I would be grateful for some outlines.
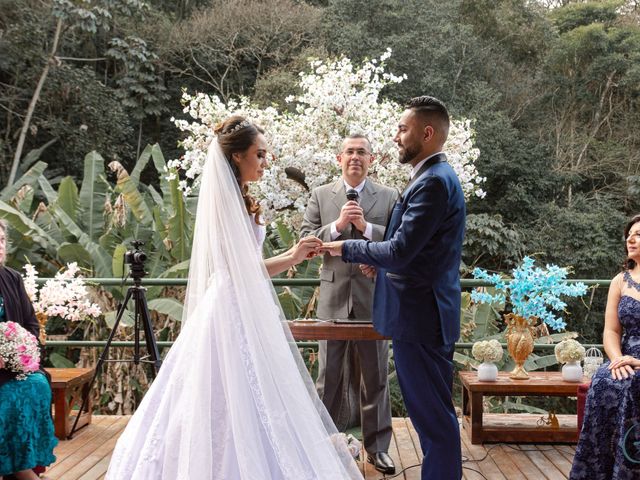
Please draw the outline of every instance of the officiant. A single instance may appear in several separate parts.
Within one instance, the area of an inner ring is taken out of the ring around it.
[[[319,372],[316,384],[318,393],[339,430],[344,430],[357,423],[359,414],[362,428],[364,446],[368,454],[367,459],[378,470],[386,474],[395,474],[395,465],[387,453],[392,435],[392,425],[388,381],[389,341],[351,341],[331,340],[319,342]],[[396,190],[378,184],[367,178],[370,165],[374,161],[369,140],[363,135],[356,134],[346,137],[336,158],[343,172],[341,178],[335,182],[313,189],[301,228],[301,236],[313,235],[326,242],[354,238],[380,241],[384,238],[385,226],[399,195]],[[350,264],[326,254],[320,275],[321,283],[316,315],[320,319],[339,319],[347,321],[370,321],[374,286],[372,271],[369,267]]]

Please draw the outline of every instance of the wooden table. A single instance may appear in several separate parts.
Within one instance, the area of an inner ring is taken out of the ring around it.
[[[90,395],[88,404],[83,413],[73,409],[77,406],[80,406],[84,397],[90,394],[88,389],[95,370],[91,368],[46,368],[46,371],[51,375],[52,379],[51,384],[53,396],[54,410],[54,427],[56,437],[61,440],[66,440],[75,421],[75,415],[81,415],[78,424],[78,428],[82,427],[91,423],[91,400]]]
[[[302,340],[384,340],[388,338],[381,335],[375,331],[372,324],[368,323],[336,323],[332,321],[313,321],[298,320],[289,322],[290,329],[295,340],[299,341]]]
[[[482,382],[477,380],[477,371],[463,371],[459,373],[463,387],[463,426],[470,435],[472,445],[486,442],[541,443],[576,443],[578,438],[577,415],[557,415],[560,425],[555,427],[545,425],[539,426],[531,422],[532,418],[539,418],[543,415],[503,414],[499,416],[502,420],[509,419],[498,424],[491,422],[493,415],[483,413],[483,396],[557,396],[564,397],[577,396],[578,382],[567,382],[562,380],[560,372],[529,372],[530,378],[526,380],[516,380],[509,378],[509,372],[499,372],[497,382]],[[523,424],[517,420],[526,418],[530,422]],[[589,382],[589,378],[583,377],[583,382]]]

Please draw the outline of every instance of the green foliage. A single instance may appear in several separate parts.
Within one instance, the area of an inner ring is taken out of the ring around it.
[[[164,103],[169,99],[166,89],[156,71],[154,63],[158,61],[158,56],[147,48],[147,43],[139,37],[129,36],[125,39],[113,38],[110,42],[111,49],[107,50],[106,55],[122,64],[121,72],[115,81],[117,86],[116,95],[131,113],[134,119],[140,121],[151,115],[158,116],[169,110]]]
[[[572,2],[565,5],[552,11],[550,15],[561,34],[582,26],[588,26],[594,24],[611,24],[618,16],[616,10],[626,2],[618,0],[616,1],[594,2],[576,3]]]
[[[83,160],[86,153],[93,150],[99,151],[108,159],[126,159],[134,157],[133,142],[133,127],[129,116],[112,88],[103,85],[96,76],[96,72],[88,67],[77,68],[64,65],[51,71],[40,101],[41,114],[34,120],[34,127],[37,132],[34,142],[44,142],[52,137],[60,140],[46,151],[46,160],[54,170],[48,174],[50,178],[57,174],[74,175],[76,180],[80,180],[79,173],[83,171]]]
[[[611,278],[622,263],[624,253],[622,240],[622,227],[625,222],[625,216],[616,211],[615,205],[611,199],[599,198],[595,200],[579,197],[570,207],[551,203],[540,205],[540,218],[529,227],[525,237],[528,252],[538,252],[545,262],[571,266],[576,277],[581,278]],[[581,252],[578,257],[575,252]]]
[[[124,272],[123,255],[134,238],[146,241],[147,270],[152,277],[160,277],[168,273],[174,277],[185,275],[189,257],[194,218],[188,210],[176,181],[166,181],[166,165],[158,145],[146,147],[135,171],[139,172],[151,157],[162,192],[138,182],[137,178],[130,176],[118,162],[111,162],[110,168],[118,173],[115,185],[107,179],[103,157],[94,151],[85,156],[83,184],[79,192],[71,177],[64,177],[56,192],[42,175],[47,164],[37,164],[12,187],[5,188],[0,194],[6,201],[0,201],[0,218],[6,218],[10,223],[11,248],[9,254],[9,263],[19,269],[27,258],[45,276],[52,276],[61,265],[74,261],[91,276],[104,277],[122,277]],[[179,302],[165,298],[154,300],[162,295],[162,290],[156,287],[148,290],[149,308],[173,319],[181,319],[182,307]],[[49,199],[47,204],[32,202],[34,192]],[[113,287],[106,289],[117,298],[122,298],[122,290]],[[106,313],[107,323],[114,321],[115,311]],[[132,321],[129,311],[123,323],[128,324]],[[22,193],[25,188],[31,189],[29,196]],[[17,210],[16,205],[21,205],[24,211]]]
[[[500,215],[483,214],[468,214],[466,224],[466,234],[463,249],[465,266],[470,270],[479,262],[485,265],[492,265],[495,270],[505,270],[519,261],[524,254],[522,237],[518,231],[505,225]]]

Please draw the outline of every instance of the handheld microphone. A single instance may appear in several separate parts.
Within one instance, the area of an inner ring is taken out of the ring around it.
[[[348,189],[346,192],[346,196],[347,200],[352,201],[354,201],[358,202],[359,200],[359,196],[358,192],[354,189]]]
[[[346,196],[348,201],[353,201],[358,202],[359,200],[359,196],[358,192],[354,189],[348,189],[346,192]],[[350,230],[350,234],[351,238],[357,238],[357,231],[356,227],[352,224],[351,223]]]

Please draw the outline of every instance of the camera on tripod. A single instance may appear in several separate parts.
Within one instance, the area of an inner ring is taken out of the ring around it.
[[[146,261],[147,257],[146,253],[139,248],[145,243],[137,239],[131,242],[132,249],[125,252],[124,257],[124,263],[129,264],[130,266],[131,275],[134,279],[138,279],[146,275],[144,268],[144,262]]]
[[[131,243],[133,249],[128,251],[124,253],[124,259],[125,263],[132,265],[142,265],[147,257],[146,253],[141,250],[140,246],[144,245],[144,242],[137,240],[133,240]]]
[[[125,252],[123,262],[130,265],[130,274],[133,280],[133,285],[128,288],[124,300],[119,307],[108,339],[102,352],[99,357],[92,379],[87,388],[90,391],[105,362],[132,362],[136,365],[146,363],[153,365],[155,375],[161,366],[162,361],[153,331],[153,327],[145,295],[146,290],[142,285],[142,279],[146,274],[144,264],[148,255],[139,248],[145,243],[136,239],[131,242],[132,249]],[[108,352],[124,313],[127,309],[127,304],[132,297],[134,301],[133,313],[134,347],[133,359],[129,360],[123,359],[107,359]],[[142,357],[140,353],[140,329],[144,330],[144,337],[148,354]],[[88,405],[89,394],[84,396],[79,412],[89,412]],[[71,438],[75,432],[82,414],[78,413],[70,433],[67,438]]]

